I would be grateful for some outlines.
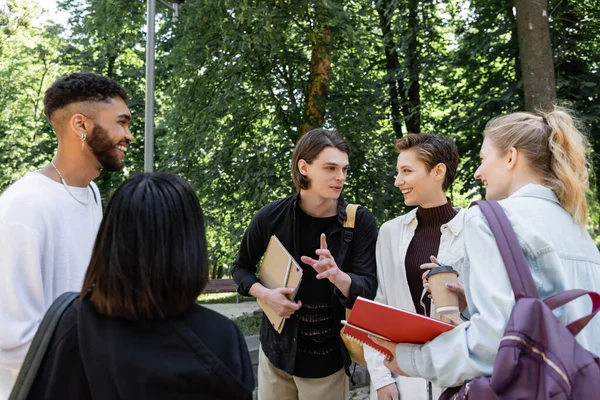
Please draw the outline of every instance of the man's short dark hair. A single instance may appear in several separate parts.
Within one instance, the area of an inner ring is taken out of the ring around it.
[[[109,78],[91,73],[85,72],[81,73],[74,73],[63,77],[54,82],[50,88],[45,92],[44,101],[44,112],[48,119],[51,119],[52,114],[56,111],[63,108],[72,103],[88,101],[99,102],[108,102],[113,98],[120,97],[123,101],[127,101],[127,95],[124,89],[116,82]]]
[[[455,178],[459,160],[458,150],[456,144],[449,138],[434,134],[418,134],[410,133],[395,141],[395,149],[400,152],[403,150],[414,148],[416,151],[420,160],[425,163],[429,172],[437,165],[442,162],[446,167],[446,173],[442,188],[445,192],[450,187]]]
[[[134,176],[123,183],[116,191],[109,203],[99,229],[88,269],[86,273],[81,293],[82,298],[88,297],[100,314],[137,321],[155,319],[161,319],[182,313],[191,307],[208,282],[208,260],[203,215],[197,196],[189,183],[177,176],[163,173],[147,173]]]
[[[298,166],[298,161],[302,159],[311,164],[326,147],[333,147],[349,155],[349,144],[341,138],[335,130],[329,130],[321,128],[316,128],[308,132],[300,138],[295,147],[292,157],[292,176],[294,184],[298,190],[310,188],[310,180],[305,176],[300,173]]]

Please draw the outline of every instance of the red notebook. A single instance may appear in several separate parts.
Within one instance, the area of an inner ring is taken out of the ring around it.
[[[420,344],[428,342],[442,333],[450,330],[455,327],[450,324],[428,317],[393,307],[360,297],[358,297],[347,321],[350,325],[345,325],[342,332],[351,339],[375,349],[390,358],[395,357],[388,350],[376,344],[368,338],[368,332],[384,337],[395,343],[409,343]]]

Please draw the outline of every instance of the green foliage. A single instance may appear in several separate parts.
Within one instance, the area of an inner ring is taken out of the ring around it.
[[[45,89],[59,76],[67,70],[57,62],[62,41],[59,37],[62,27],[50,24],[41,24],[37,19],[41,17],[37,4],[12,0],[7,2],[6,8],[0,10],[0,165],[2,166],[0,174],[0,191],[4,190],[8,185],[28,172],[40,167],[48,162],[56,145],[56,140],[51,127],[44,116],[42,100]]]
[[[239,317],[233,318],[232,321],[237,324],[244,336],[258,335],[260,330],[260,325],[263,318],[262,315],[263,315],[262,311],[257,311],[253,313],[246,313]]]
[[[161,168],[183,175],[197,187],[209,221],[209,239],[212,245],[211,259],[217,275],[231,265],[239,239],[253,214],[262,206],[293,191],[289,162],[303,113],[315,15],[311,1],[263,3],[197,1],[186,4],[179,23],[161,50],[169,54],[165,59],[166,96],[173,102],[163,115],[172,135],[156,145],[171,150],[160,162]],[[362,19],[374,21],[374,10],[357,2],[349,2],[347,8],[333,2],[326,3],[328,20],[334,35],[333,74],[327,106],[328,111],[326,125],[338,129],[351,143],[351,170],[346,197],[372,209],[385,218],[398,212],[397,201],[385,194],[391,191],[395,158],[391,145],[393,136],[389,130],[381,127],[385,120],[381,54],[372,49],[379,41]]]
[[[482,133],[486,123],[494,116],[522,109],[523,105],[516,33],[516,21],[512,11],[512,5],[502,0],[471,1],[471,8],[466,8],[463,2],[451,2],[447,9],[452,30],[454,52],[449,53],[440,71],[440,89],[434,99],[433,109],[442,110],[442,116],[439,121],[439,132],[455,138],[461,157],[458,179],[462,184],[461,192],[467,194],[468,199],[483,193],[473,175],[479,163],[479,151],[482,141]]]
[[[550,1],[551,15],[551,29],[555,59],[555,67],[557,78],[557,95],[562,105],[572,109],[576,112],[582,124],[581,128],[588,136],[590,142],[592,154],[592,187],[594,191],[594,196],[590,198],[591,206],[590,219],[591,231],[594,236],[600,235],[600,214],[598,210],[598,204],[600,192],[598,177],[600,177],[600,94],[600,75],[597,70],[600,63],[600,10],[595,2],[556,1]]]
[[[333,29],[332,67],[325,126],[338,129],[351,145],[350,170],[344,197],[372,209],[379,224],[405,211],[400,193],[393,186],[395,163],[388,82],[394,78],[403,84],[402,101],[407,102],[410,87],[419,84],[420,130],[447,135],[457,142],[462,158],[458,177],[449,194],[455,204],[464,205],[483,192],[472,176],[478,164],[483,129],[491,117],[524,108],[516,24],[512,3],[505,0],[442,1],[438,0],[329,0],[319,2],[320,11],[308,0],[189,0],[182,4],[179,22],[174,24],[171,13],[157,2],[156,101],[155,169],[180,174],[195,186],[206,215],[212,277],[227,275],[243,232],[259,207],[293,192],[289,162],[303,120],[312,45],[322,23]],[[130,148],[124,174],[102,174],[98,181],[105,200],[126,175],[143,170],[143,124],[145,81],[145,1],[60,0],[60,7],[71,15],[67,32],[51,24],[35,25],[36,7],[12,0],[0,14],[0,188],[49,160],[56,145],[50,127],[41,113],[41,97],[46,87],[60,74],[82,69],[110,76],[122,84],[129,93],[136,141]],[[600,153],[599,42],[600,34],[600,7],[583,0],[551,0],[549,8],[559,101],[575,109],[582,118],[595,158]],[[396,71],[387,71],[379,6],[386,8],[399,65]],[[595,184],[591,210],[593,233],[600,233],[600,208]],[[595,162],[594,176],[600,176],[600,162]],[[411,109],[404,122],[416,111]]]

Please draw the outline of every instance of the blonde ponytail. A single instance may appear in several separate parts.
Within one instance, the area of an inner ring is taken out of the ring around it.
[[[503,154],[513,147],[523,153],[544,184],[554,190],[562,206],[573,218],[575,222],[585,228],[587,221],[587,201],[586,196],[589,191],[589,181],[586,156],[587,141],[584,135],[577,129],[575,121],[568,111],[558,107],[550,113],[538,115],[526,112],[518,112],[493,119],[488,123],[483,135],[490,138]]]
[[[572,117],[569,113],[561,109],[555,109],[554,111],[544,116],[552,130],[549,139],[549,148],[552,154],[551,163],[551,170],[554,178],[550,183],[563,207],[570,213],[578,224],[585,226],[587,221],[587,202],[586,195],[589,191],[589,178],[586,157],[586,149],[587,141],[585,137],[576,127]]]

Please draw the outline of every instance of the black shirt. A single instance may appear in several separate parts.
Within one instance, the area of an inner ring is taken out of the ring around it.
[[[298,342],[296,359],[293,375],[306,378],[320,378],[328,376],[338,371],[343,366],[338,339],[340,329],[339,322],[335,320],[331,302],[332,285],[328,279],[316,279],[317,271],[309,265],[301,262],[303,270],[303,275],[296,299],[302,302],[302,307],[294,313],[293,318],[298,318]],[[320,234],[324,232],[327,238],[337,223],[337,216],[323,218],[313,217],[304,212],[300,207],[296,207],[296,214],[300,253],[315,259],[319,259],[315,252],[320,246]]]
[[[209,309],[196,305],[191,306],[189,310],[177,316],[155,321],[133,321],[100,315],[89,301],[77,299],[65,310],[53,335],[29,394],[28,399],[69,400],[158,399],[202,399],[206,400],[227,399],[251,399],[254,386],[254,379],[251,361],[243,335],[237,326],[227,318]]]

